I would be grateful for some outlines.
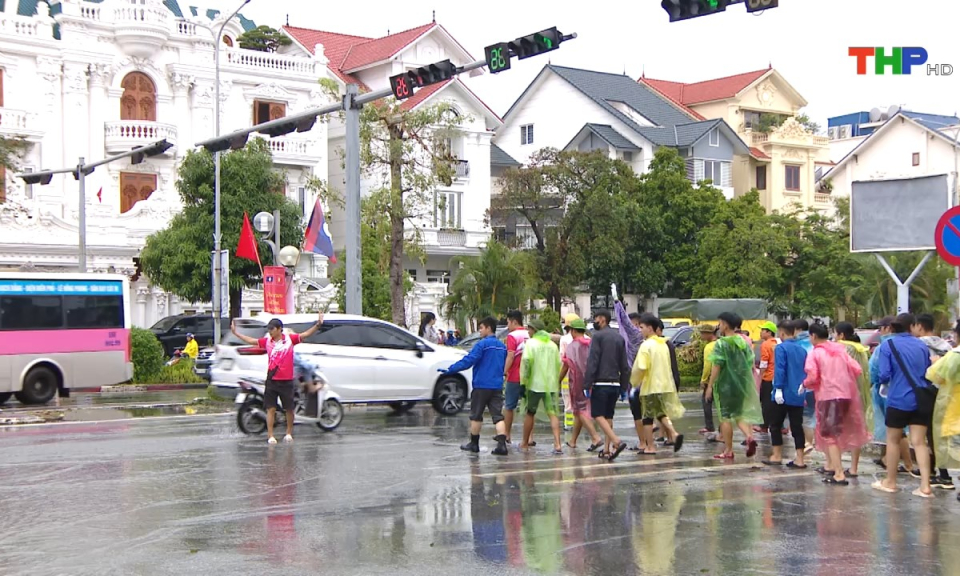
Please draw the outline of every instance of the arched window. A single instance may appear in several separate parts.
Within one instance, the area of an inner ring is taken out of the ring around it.
[[[229,47],[233,47],[234,43],[232,39],[228,36],[224,35],[222,39],[224,44]]]
[[[122,81],[123,94],[121,98],[121,120],[133,120],[156,121],[156,88],[154,83],[147,75],[140,72],[131,72]]]

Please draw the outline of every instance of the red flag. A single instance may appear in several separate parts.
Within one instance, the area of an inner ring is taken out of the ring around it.
[[[102,203],[102,187],[101,187],[98,192],[96,196],[97,196],[99,203]]]
[[[260,261],[258,253],[257,242],[249,219],[247,213],[244,213],[243,223],[239,241],[235,255],[238,258],[242,258],[255,261],[260,265]]]

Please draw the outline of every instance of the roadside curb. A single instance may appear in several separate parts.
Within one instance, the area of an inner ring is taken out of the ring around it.
[[[144,385],[121,385],[85,388],[71,388],[71,392],[82,393],[89,393],[120,394],[134,392],[163,391],[193,390],[206,389],[209,385],[207,382],[200,384],[166,384]]]

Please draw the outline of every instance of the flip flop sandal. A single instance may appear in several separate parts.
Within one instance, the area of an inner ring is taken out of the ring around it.
[[[914,495],[923,498],[935,498],[931,490],[931,493],[926,493],[922,492],[920,488],[918,488],[911,493]]]
[[[675,444],[675,442],[667,440],[666,440],[661,444],[666,447],[674,446]]]
[[[574,445],[572,445],[568,442],[565,443],[565,444],[568,448],[575,449],[576,449],[576,446]]]
[[[734,455],[732,454],[716,454],[712,457],[715,459],[721,460],[725,460],[729,459],[730,460],[734,459]]]
[[[656,456],[658,452],[653,452],[641,451],[636,454],[639,456]]]
[[[609,461],[615,460],[622,452],[622,451],[626,449],[627,445],[625,442],[621,442],[616,448],[616,450],[609,456]]]
[[[853,473],[848,469],[845,470],[845,475],[852,478],[858,478],[859,475]]]
[[[564,454],[562,449],[558,449],[554,448],[552,451],[552,454],[555,455],[562,455]]]
[[[878,480],[871,484],[871,488],[882,492],[889,493],[897,493],[897,489],[892,489],[882,484],[882,481]]]
[[[752,457],[756,454],[758,446],[757,442],[753,438],[748,441],[746,454],[747,458]]]
[[[849,481],[845,479],[843,480],[836,480],[834,477],[831,476],[823,478],[822,482],[830,485],[847,486],[849,485]]]
[[[529,447],[533,447],[537,446],[537,445],[536,441],[531,441],[528,445]]]
[[[684,437],[682,434],[677,436],[673,444],[675,453],[679,451],[682,447],[684,442]]]
[[[814,470],[818,473],[826,475],[833,475],[834,471],[826,469],[824,468],[826,467],[819,467]]]
[[[601,459],[609,459],[609,454],[603,450],[598,451],[598,457]]]
[[[776,461],[766,460],[761,460],[761,463],[765,465],[772,466],[781,466],[783,465],[782,461],[774,462]]]
[[[593,452],[595,451],[602,446],[603,446],[603,442],[595,444],[591,444],[587,449],[588,452]]]
[[[807,469],[809,465],[796,465],[794,461],[790,461],[785,465],[789,468],[796,469]]]

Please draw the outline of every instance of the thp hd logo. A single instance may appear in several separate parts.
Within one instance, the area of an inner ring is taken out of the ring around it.
[[[952,75],[954,68],[949,64],[927,64],[928,58],[927,49],[920,47],[893,47],[889,49],[882,47],[850,47],[848,55],[856,58],[858,76],[868,74],[868,59],[873,58],[873,67],[875,75],[884,75],[888,69],[895,75],[911,75],[913,67],[926,64],[927,75],[948,76]]]

